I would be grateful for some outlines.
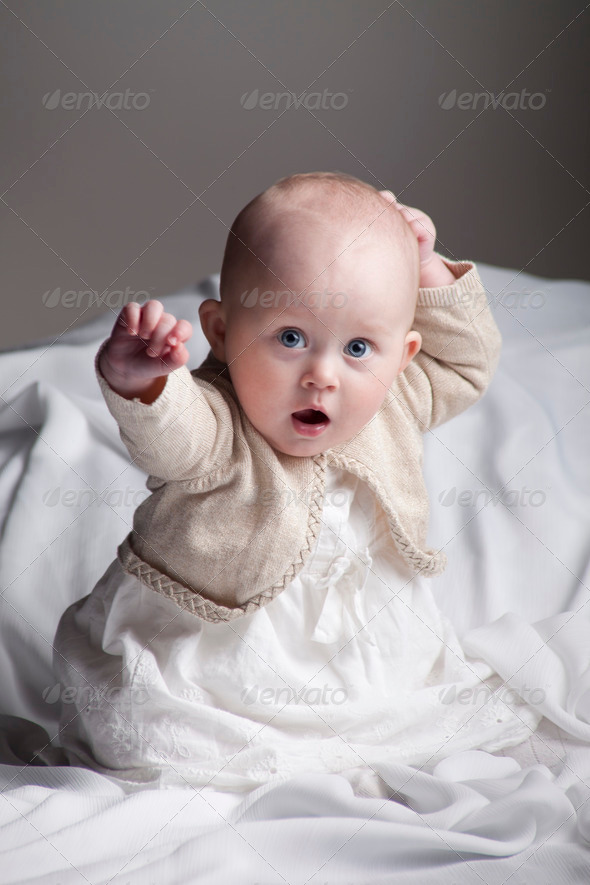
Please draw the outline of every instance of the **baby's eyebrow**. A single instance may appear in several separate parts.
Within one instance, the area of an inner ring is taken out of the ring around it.
[[[385,324],[377,319],[368,322],[361,318],[355,320],[351,320],[350,325],[351,332],[356,336],[364,335],[389,334],[392,332],[392,325]],[[283,311],[277,316],[273,318],[271,325],[299,325],[305,322],[307,312],[300,307],[296,309],[290,308]],[[317,317],[321,322],[321,315]],[[315,316],[306,318],[315,318]]]
[[[380,322],[366,324],[361,321],[357,323],[356,322],[356,326],[364,332],[369,334],[377,332],[381,332],[386,334],[392,331],[391,325]]]

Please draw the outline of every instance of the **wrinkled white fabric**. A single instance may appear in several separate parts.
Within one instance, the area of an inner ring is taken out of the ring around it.
[[[62,617],[55,641],[55,675],[72,690],[62,709],[62,742],[72,759],[131,780],[212,785],[225,790],[248,789],[304,771],[333,772],[383,761],[433,763],[456,751],[477,748],[493,751],[525,741],[542,716],[513,693],[493,692],[502,682],[483,660],[466,660],[453,628],[435,604],[427,579],[412,575],[392,545],[385,516],[365,483],[345,471],[329,468],[320,534],[312,555],[295,580],[273,602],[233,622],[215,623],[199,619],[126,574],[116,561],[88,597],[72,606]]]
[[[74,885],[86,881],[133,885],[242,882],[263,885],[294,885],[364,883],[386,885],[500,885],[513,882],[523,885],[586,885],[590,877],[590,756],[574,758],[557,778],[541,765],[521,770],[514,760],[497,758],[482,751],[465,751],[441,761],[430,774],[399,763],[378,765],[386,798],[363,798],[342,774],[311,773],[298,775],[281,785],[267,784],[245,795],[229,795],[207,788],[194,792],[189,788],[127,790],[123,784],[85,768],[19,769],[0,764],[0,830],[4,846],[1,878],[4,885]]]

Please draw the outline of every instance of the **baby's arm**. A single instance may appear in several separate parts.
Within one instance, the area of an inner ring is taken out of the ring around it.
[[[417,237],[421,261],[420,286],[413,327],[422,337],[421,349],[397,379],[391,391],[403,399],[423,430],[438,426],[466,409],[480,399],[489,385],[499,360],[501,347],[501,336],[488,304],[485,290],[473,262],[452,262],[434,252],[436,231],[431,219],[421,211],[398,204],[398,208]]]
[[[189,355],[184,344],[192,334],[192,324],[164,312],[162,303],[149,300],[145,305],[127,304],[121,311],[110,336],[101,346],[95,361],[97,378],[109,410],[119,425],[120,434],[134,462],[147,473],[162,480],[184,480],[200,475],[200,464],[205,456],[214,453],[216,459],[222,457],[231,440],[231,417],[225,404],[217,391],[197,385],[186,365]]]

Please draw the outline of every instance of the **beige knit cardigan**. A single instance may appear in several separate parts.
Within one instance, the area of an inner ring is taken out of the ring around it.
[[[146,486],[152,493],[134,512],[133,529],[118,548],[118,558],[125,571],[197,616],[208,621],[229,621],[269,603],[296,577],[313,548],[320,528],[327,466],[342,468],[360,478],[372,489],[387,518],[393,543],[412,571],[430,577],[441,573],[448,563],[444,552],[426,548],[429,504],[422,472],[423,434],[465,410],[484,394],[499,360],[501,339],[476,268],[472,263],[443,260],[457,279],[453,285],[419,290],[413,328],[422,335],[422,348],[392,385],[378,413],[350,440],[313,457],[290,456],[274,450],[252,426],[237,400],[226,366],[210,353],[200,367],[192,372],[185,367],[168,374],[164,390],[151,405],[123,398],[112,390],[98,369],[99,350],[95,365],[99,385],[134,463],[150,475]]]

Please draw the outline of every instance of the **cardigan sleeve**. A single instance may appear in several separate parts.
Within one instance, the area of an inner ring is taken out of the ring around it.
[[[452,261],[440,256],[457,280],[451,285],[419,290],[413,327],[422,337],[421,349],[396,380],[391,391],[403,404],[424,431],[442,424],[471,406],[483,396],[498,365],[501,348],[501,336],[488,303],[486,293],[475,265],[467,261]]]
[[[122,397],[112,389],[100,371],[99,360],[106,341],[101,346],[95,358],[96,377],[109,410],[117,422],[121,438],[128,450],[133,462],[153,478],[150,487],[159,485],[158,481],[185,480],[199,477],[225,462],[231,450],[233,430],[230,410],[221,393],[205,383],[197,384],[188,368],[182,367],[167,376],[164,389],[152,404],[143,404],[138,397],[132,400]]]

